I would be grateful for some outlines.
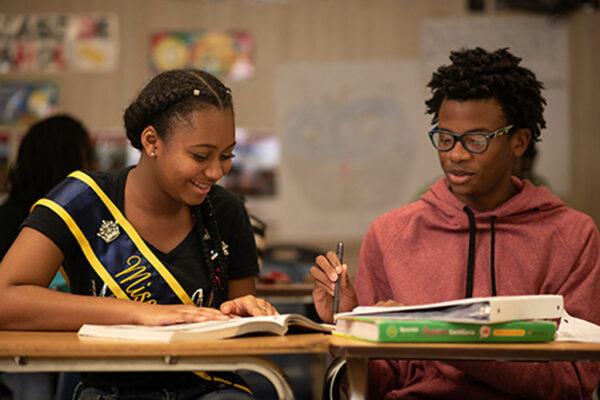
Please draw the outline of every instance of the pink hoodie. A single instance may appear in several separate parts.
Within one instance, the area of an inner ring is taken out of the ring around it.
[[[535,187],[530,182],[513,179],[520,192],[493,211],[473,212],[476,229],[470,236],[468,217],[463,205],[448,189],[443,178],[438,180],[419,201],[384,214],[371,225],[362,243],[359,266],[355,282],[360,305],[371,305],[379,301],[391,299],[409,305],[464,298],[469,294],[468,283],[471,274],[473,297],[493,295],[494,284],[497,295],[563,294],[568,314],[600,324],[600,307],[596,305],[600,290],[600,239],[597,227],[589,216],[569,208],[545,187]],[[370,381],[370,398],[507,399],[519,398],[568,399],[588,398],[600,381],[600,364],[586,362],[512,363],[455,361],[378,361],[371,362]],[[470,239],[475,241],[469,258]],[[468,275],[468,264],[472,265],[473,271]]]

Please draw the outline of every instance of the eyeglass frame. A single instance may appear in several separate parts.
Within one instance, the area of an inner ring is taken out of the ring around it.
[[[504,135],[509,134],[514,125],[511,124],[493,131],[491,132],[469,132],[462,134],[458,134],[449,130],[442,129],[437,126],[430,130],[428,134],[433,145],[436,150],[442,152],[449,152],[454,148],[457,142],[460,142],[464,149],[473,154],[483,154],[489,147],[490,139]],[[476,136],[474,135],[483,136],[486,140],[486,146],[482,151],[476,152],[468,148],[463,141],[463,137]],[[437,147],[432,135],[442,133],[449,135],[453,138],[453,142],[450,148],[442,150]]]

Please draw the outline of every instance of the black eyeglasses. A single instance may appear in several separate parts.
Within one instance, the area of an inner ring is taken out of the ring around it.
[[[433,128],[428,134],[434,147],[439,151],[443,152],[447,152],[453,149],[457,141],[460,142],[463,147],[468,151],[475,154],[479,154],[485,152],[489,146],[490,139],[510,133],[513,125],[509,125],[491,132],[469,132],[461,135],[445,129],[441,129],[438,127]]]

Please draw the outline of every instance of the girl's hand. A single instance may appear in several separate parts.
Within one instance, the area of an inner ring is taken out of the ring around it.
[[[275,308],[267,301],[263,299],[255,297],[254,295],[246,295],[228,301],[221,304],[220,310],[223,314],[233,316],[260,316],[277,315],[279,314]]]
[[[144,325],[166,325],[184,323],[202,322],[214,320],[226,320],[231,319],[218,310],[213,308],[197,307],[193,305],[144,305],[136,315],[136,319],[135,324]]]

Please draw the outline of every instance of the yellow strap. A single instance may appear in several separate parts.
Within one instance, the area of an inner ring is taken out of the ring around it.
[[[189,296],[172,275],[148,247],[131,224],[91,177],[81,171],[76,171],[67,176],[85,182],[96,194],[106,206],[117,222],[125,231],[144,256],[159,273],[179,298],[183,304],[193,305],[194,304]],[[78,242],[88,260],[98,275],[107,285],[116,296],[124,295],[124,299],[129,299],[104,268],[96,256],[87,240],[76,223],[66,210],[54,201],[47,199],[39,199],[31,208],[32,211],[37,205],[43,205],[49,208],[63,219]],[[118,288],[112,288],[115,284]]]
[[[120,211],[108,197],[91,177],[81,171],[75,171],[68,176],[80,180],[87,184],[98,196],[108,209],[115,219],[118,224],[123,228],[140,251],[159,273],[183,303],[193,305],[193,301],[168,270],[149,248],[134,228]]]
[[[227,385],[231,386],[244,391],[252,395],[254,395],[252,391],[249,387],[221,378],[217,376],[213,376],[204,371],[196,371],[193,373],[202,379],[207,381],[223,383]]]
[[[123,228],[140,251],[147,258],[163,277],[185,305],[194,303],[175,279],[147,246],[133,227],[120,211],[101,189],[92,178],[80,171],[76,171],[68,176],[81,180],[87,184],[100,198],[107,207],[119,225]],[[31,207],[31,211],[38,205],[46,206],[57,214],[66,224],[74,236],[91,266],[114,294],[117,298],[130,299],[102,265],[94,252],[85,236],[68,212],[60,205],[48,199],[40,199]],[[203,379],[210,381],[221,382],[252,394],[251,390],[247,387],[209,374],[203,371],[197,371],[193,373]],[[68,276],[61,265],[60,271],[68,284]]]
[[[41,205],[53,210],[65,223],[75,238],[91,266],[101,279],[106,283],[110,290],[114,293],[116,297],[124,299],[130,299],[127,295],[107,271],[103,266],[91,247],[87,239],[83,233],[67,211],[63,207],[51,200],[43,198],[37,201],[34,205],[34,207]]]

